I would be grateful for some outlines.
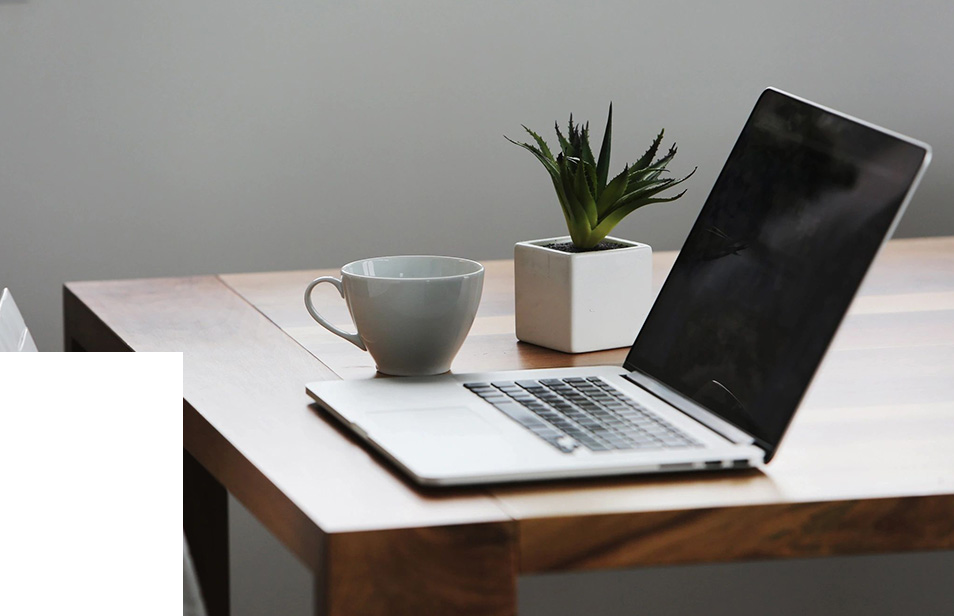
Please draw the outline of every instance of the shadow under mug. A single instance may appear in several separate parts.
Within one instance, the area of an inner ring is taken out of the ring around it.
[[[439,256],[393,256],[364,259],[342,266],[340,279],[329,276],[317,278],[306,287],[304,295],[305,306],[313,318],[325,328],[371,354],[380,373],[398,376],[420,376],[440,374],[449,371],[451,363],[464,341],[474,321],[482,292],[484,269],[480,263],[462,258]],[[323,281],[333,284],[345,300],[357,331],[349,333],[334,326],[318,313],[311,299],[312,290]]]

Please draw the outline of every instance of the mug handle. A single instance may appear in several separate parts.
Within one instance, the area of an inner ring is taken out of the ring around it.
[[[326,282],[333,284],[337,289],[342,298],[344,298],[344,290],[340,279],[329,276],[323,276],[312,281],[306,288],[304,295],[304,300],[305,306],[311,316],[320,324],[331,332],[354,344],[362,350],[367,350],[365,345],[357,333],[348,333],[334,326],[324,319],[317,311],[311,301],[311,295],[312,291],[319,283]]]

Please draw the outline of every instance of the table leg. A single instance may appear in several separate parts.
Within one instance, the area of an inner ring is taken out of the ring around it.
[[[227,509],[228,505],[227,492],[221,484],[187,452],[183,451],[184,455],[183,470],[183,523],[184,531],[194,563],[208,616],[227,616],[230,610],[228,522]]]
[[[456,616],[514,616],[516,612],[516,545],[515,534],[510,523],[488,523],[471,525],[356,533],[335,534],[328,536],[325,551],[325,565],[316,578],[316,612],[318,616],[413,616],[446,614]]]

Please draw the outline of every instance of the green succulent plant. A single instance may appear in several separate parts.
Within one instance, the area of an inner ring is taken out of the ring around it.
[[[664,134],[664,129],[660,131],[650,147],[635,163],[625,166],[622,172],[608,182],[612,126],[612,104],[610,104],[608,117],[598,158],[594,158],[589,142],[589,124],[574,124],[572,114],[569,120],[567,137],[561,133],[559,125],[555,124],[561,152],[554,158],[545,140],[528,127],[522,126],[532,137],[536,145],[515,141],[505,136],[507,140],[531,152],[543,165],[550,175],[566,221],[572,242],[578,250],[591,250],[598,246],[616,225],[632,212],[648,204],[675,201],[683,195],[685,190],[671,197],[656,197],[659,193],[680,184],[693,175],[696,169],[681,179],[661,177],[678,150],[674,143],[667,153],[654,161]]]

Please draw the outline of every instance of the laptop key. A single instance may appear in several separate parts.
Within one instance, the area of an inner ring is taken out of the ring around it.
[[[464,384],[467,388],[561,451],[569,453],[581,445],[593,452],[674,447],[701,446],[598,377],[582,378],[481,382]]]
[[[570,453],[578,447],[579,443],[562,433],[551,428],[552,429],[542,431],[532,430],[540,438],[564,453]]]
[[[549,427],[547,423],[518,403],[510,401],[493,404],[496,408],[510,417],[522,425],[532,430],[537,429],[541,429]]]
[[[578,440],[588,449],[595,452],[606,451],[612,450],[610,446],[591,437],[585,436],[587,437],[579,437]]]
[[[531,431],[542,438],[549,439],[555,439],[564,435],[563,432],[549,425],[544,425],[531,428]]]
[[[566,430],[566,434],[576,440],[581,440],[587,437],[586,433],[577,429],[570,428]]]
[[[657,449],[661,448],[661,445],[655,442],[647,441],[634,441],[634,449]]]

